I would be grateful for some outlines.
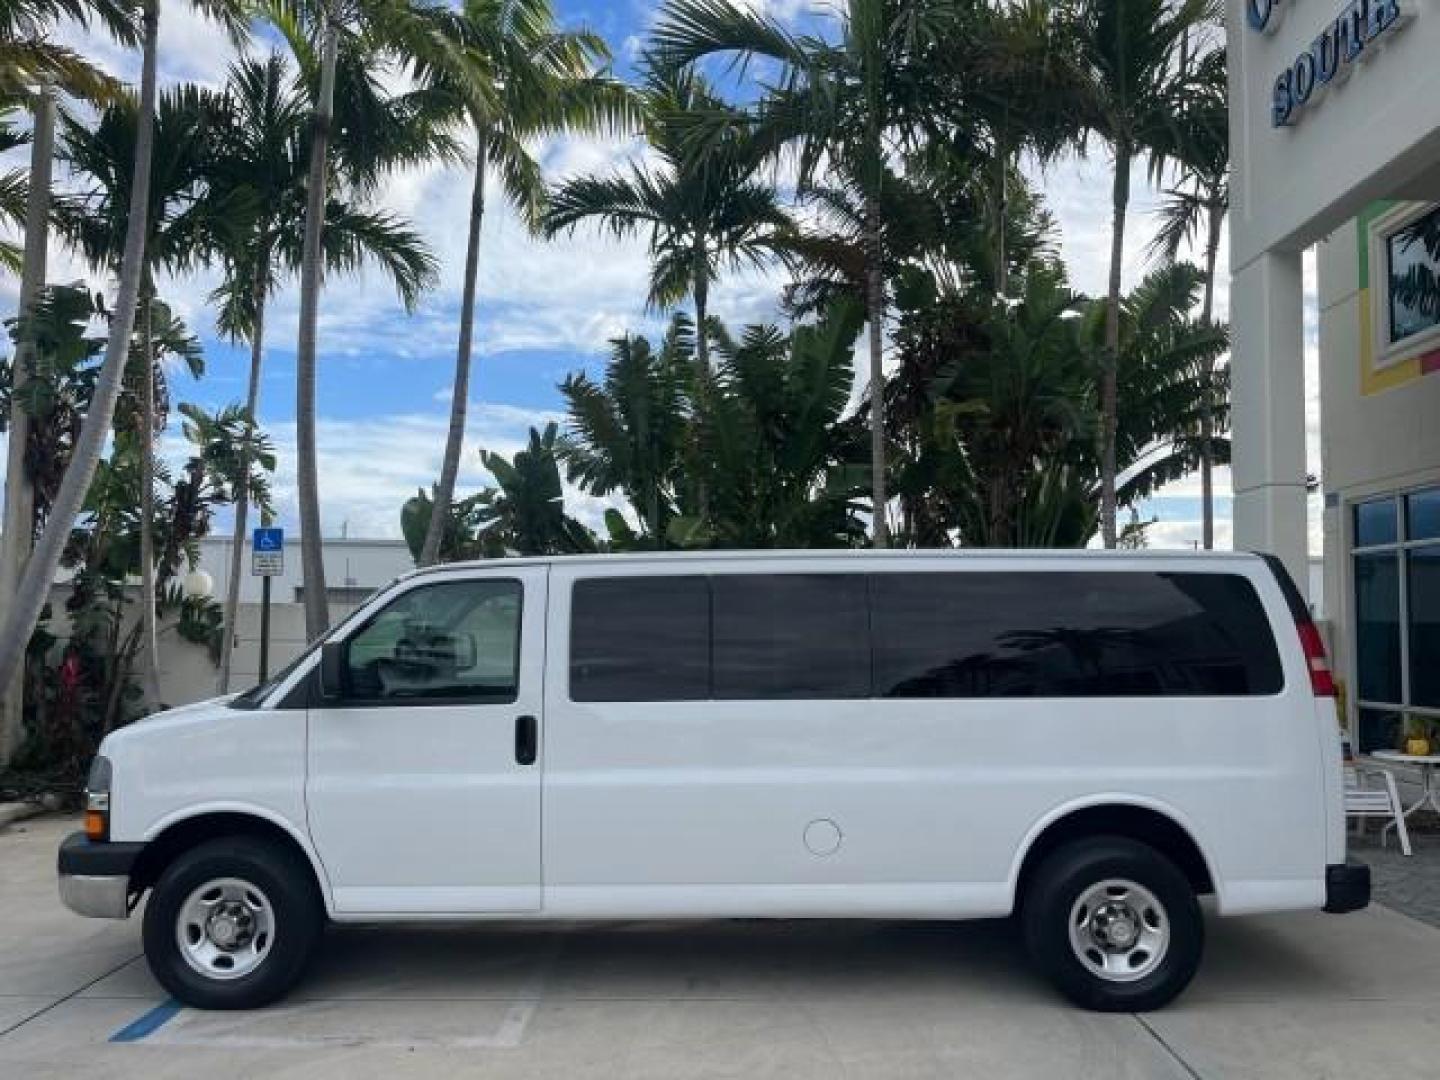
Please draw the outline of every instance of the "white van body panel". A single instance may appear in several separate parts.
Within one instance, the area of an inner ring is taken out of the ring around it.
[[[988,916],[1010,913],[1023,854],[1046,825],[1085,805],[1133,805],[1154,808],[1185,828],[1207,859],[1223,914],[1316,907],[1324,903],[1327,826],[1313,699],[1302,657],[1282,622],[1276,629],[1287,689],[1277,697],[1064,699],[873,699],[817,702],[763,701],[580,703],[569,701],[569,598],[573,581],[597,574],[593,564],[559,560],[551,571],[551,653],[547,687],[544,836],[547,908],[573,915],[727,916],[835,914],[837,901],[867,915]],[[839,559],[824,554],[773,559],[787,573],[1036,571],[1096,568],[1090,556],[879,556]],[[626,562],[605,575],[756,573],[772,567],[753,558],[722,557]],[[1221,558],[1221,568],[1250,578],[1270,612],[1286,610],[1268,569],[1257,559]],[[1105,569],[1196,572],[1216,566],[1189,556],[1106,559]],[[813,822],[833,822],[843,840],[834,854],[816,855],[806,846],[805,831]]]
[[[517,764],[514,754],[515,719],[520,715],[541,716],[545,646],[546,568],[532,567],[493,570],[465,569],[446,576],[446,580],[517,581],[523,588],[518,697],[504,704],[409,702],[363,707],[318,705],[310,708],[305,801],[310,833],[328,865],[337,915],[411,914],[438,915],[483,912],[524,913],[541,908],[541,770]],[[385,597],[385,602],[436,583],[433,577],[419,576],[405,581]]]
[[[1325,901],[1325,867],[1345,858],[1333,702],[1316,699],[1283,594],[1267,566],[1254,556],[1220,554],[811,552],[509,560],[436,569],[405,577],[333,634],[337,640],[404,590],[462,575],[518,576],[525,584],[520,696],[514,704],[371,709],[275,708],[319,663],[315,655],[253,710],[216,702],[168,713],[109,736],[101,749],[114,765],[112,839],[149,840],[174,821],[216,808],[253,813],[286,829],[312,858],[331,916],[339,919],[643,917],[984,917],[1010,913],[1027,851],[1049,826],[1086,807],[1124,805],[1155,810],[1185,830],[1205,859],[1221,914],[1319,908]],[[579,578],[736,573],[1043,572],[1095,570],[1238,574],[1251,580],[1270,618],[1285,676],[1285,690],[1275,696],[1072,699],[876,699],[825,701],[572,702],[569,697],[570,589]],[[539,760],[524,767],[513,758],[513,721],[522,712],[539,717]]]
[[[244,710],[227,707],[228,698],[217,698],[158,714],[106,736],[100,749],[120,777],[111,804],[111,837],[151,842],[174,825],[209,814],[238,814],[256,818],[282,828],[306,854],[329,903],[329,882],[306,827],[304,786],[305,772],[306,711],[291,709]]]

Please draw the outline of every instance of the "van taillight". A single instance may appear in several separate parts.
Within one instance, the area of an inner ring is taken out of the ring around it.
[[[1310,676],[1313,692],[1316,696],[1336,697],[1336,689],[1333,676],[1319,630],[1313,622],[1306,620],[1298,623],[1297,627]]]

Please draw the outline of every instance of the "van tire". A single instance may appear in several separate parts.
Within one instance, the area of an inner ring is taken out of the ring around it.
[[[181,1003],[203,1009],[248,1009],[270,1004],[285,995],[301,978],[324,928],[324,909],[310,868],[290,851],[264,839],[250,836],[227,836],[208,841],[179,854],[165,869],[154,886],[144,914],[143,939],[146,960],[159,983]],[[232,948],[222,948],[214,942],[228,940]]]
[[[1188,986],[1198,967],[1204,943],[1204,919],[1193,887],[1175,863],[1148,845],[1124,837],[1104,836],[1071,842],[1048,855],[1030,878],[1021,902],[1021,929],[1032,961],[1063,994],[1082,1007],[1099,1012],[1143,1012],[1164,1007]]]

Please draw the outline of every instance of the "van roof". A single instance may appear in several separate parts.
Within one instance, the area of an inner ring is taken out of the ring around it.
[[[897,561],[943,558],[962,560],[996,560],[1101,562],[1186,561],[1223,564],[1258,561],[1262,557],[1252,552],[1171,550],[1032,549],[753,549],[736,550],[674,551],[514,557],[445,563],[406,572],[401,578],[465,569],[547,565],[561,563],[568,565],[616,565],[656,563],[684,564],[689,562],[820,560],[840,562],[855,561]]]

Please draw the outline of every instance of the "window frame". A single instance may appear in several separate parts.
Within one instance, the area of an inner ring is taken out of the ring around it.
[[[1411,651],[1410,555],[1414,550],[1440,548],[1440,537],[1410,539],[1409,498],[1414,494],[1440,490],[1440,483],[1433,481],[1386,492],[1380,492],[1347,500],[1344,506],[1344,530],[1348,541],[1346,615],[1347,638],[1351,645],[1348,665],[1350,686],[1354,688],[1347,711],[1357,749],[1360,737],[1359,720],[1361,711],[1393,712],[1407,718],[1412,715],[1440,721],[1440,706],[1413,705]],[[1358,557],[1372,554],[1392,554],[1396,556],[1399,600],[1400,702],[1389,702],[1360,697],[1359,689],[1358,609],[1356,563]],[[1356,514],[1362,505],[1386,501],[1393,502],[1396,516],[1396,540],[1387,543],[1361,545],[1357,543]]]
[[[1392,314],[1390,288],[1390,242],[1399,232],[1432,213],[1440,210],[1440,203],[1404,201],[1374,219],[1368,226],[1368,247],[1370,274],[1370,333],[1373,343],[1371,368],[1377,373],[1440,348],[1440,324],[1396,341],[1392,337]]]
[[[325,709],[442,707],[492,705],[505,706],[517,704],[521,696],[526,608],[526,587],[523,578],[506,575],[477,575],[429,580],[420,579],[411,587],[385,597],[379,607],[367,614],[341,641],[345,649],[345,684],[340,697],[327,700],[322,705]],[[518,589],[519,607],[517,612],[514,657],[514,676],[509,696],[495,694],[470,694],[442,697],[410,697],[378,698],[351,696],[349,685],[350,677],[349,654],[354,641],[397,603],[422,590],[476,584],[510,584]]]

